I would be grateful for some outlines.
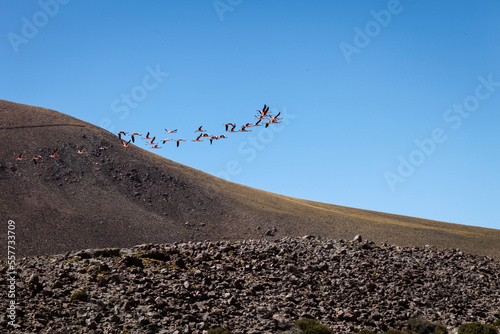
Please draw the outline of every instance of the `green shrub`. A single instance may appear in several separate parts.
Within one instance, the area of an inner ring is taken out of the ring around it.
[[[497,331],[495,327],[490,325],[483,324],[476,322],[474,323],[467,323],[460,325],[458,330],[458,334],[497,334]]]
[[[219,327],[211,329],[208,332],[208,334],[232,334],[232,333],[229,329],[222,327]]]
[[[433,334],[447,334],[448,332],[448,331],[446,326],[440,324],[436,324],[436,326],[434,330]]]
[[[448,332],[446,327],[442,325],[430,322],[430,321],[420,318],[410,318],[408,321],[408,326],[410,331],[419,334],[447,334]]]
[[[320,323],[313,319],[302,319],[295,322],[295,326],[302,330],[305,334],[333,334],[333,330],[324,325],[320,324]]]
[[[73,293],[70,297],[70,299],[75,300],[85,301],[88,299],[88,295],[85,289],[81,289]]]

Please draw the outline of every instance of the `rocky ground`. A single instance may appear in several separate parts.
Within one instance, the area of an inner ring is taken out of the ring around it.
[[[304,317],[312,317],[333,328],[335,333],[356,333],[362,329],[371,329],[380,333],[390,328],[402,328],[410,317],[418,317],[444,324],[451,330],[466,322],[492,323],[499,317],[500,297],[500,262],[487,257],[469,255],[457,250],[438,250],[431,247],[410,248],[376,244],[359,240],[347,241],[305,237],[281,239],[276,241],[259,240],[207,242],[157,245],[147,244],[128,249],[85,250],[75,253],[18,259],[12,275],[5,260],[1,260],[1,303],[0,328],[9,328],[11,333],[200,333],[214,327],[224,326],[236,333],[281,333],[290,329],[294,321]],[[15,327],[9,325],[8,309],[11,299],[16,302]]]

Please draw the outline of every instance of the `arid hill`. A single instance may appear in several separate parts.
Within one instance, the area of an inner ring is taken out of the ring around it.
[[[346,238],[350,239],[359,234],[370,240],[405,246],[435,245],[440,248],[458,248],[470,253],[500,258],[500,230],[460,225],[332,205],[283,196],[232,183],[164,158],[133,145],[124,148],[116,135],[93,125],[52,110],[0,100],[0,141],[2,145],[0,156],[0,211],[3,222],[2,234],[6,240],[8,219],[16,223],[16,256],[52,254],[89,248],[118,247],[130,247],[137,244],[232,239],[280,238],[286,236],[317,235],[337,239]],[[7,242],[0,244],[0,253],[7,255]],[[42,159],[35,164],[31,158],[42,154]],[[57,149],[57,158],[48,157]],[[83,154],[76,153],[83,148],[88,152]],[[16,160],[23,153],[26,160]],[[102,146],[108,146],[107,150],[98,150]]]

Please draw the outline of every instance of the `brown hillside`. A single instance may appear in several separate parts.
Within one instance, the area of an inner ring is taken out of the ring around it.
[[[2,146],[0,157],[0,211],[3,222],[2,239],[7,240],[7,220],[16,221],[16,256],[37,255],[89,248],[114,247],[129,247],[137,244],[229,239],[267,238],[310,234],[333,238],[351,238],[357,234],[374,241],[401,245],[421,246],[429,244],[442,248],[459,248],[470,253],[500,257],[500,230],[488,229],[440,222],[326,204],[278,195],[229,182],[164,158],[133,145],[125,149],[114,134],[93,125],[52,110],[0,100],[0,139]],[[1,257],[7,257],[6,243],[0,244]],[[31,159],[39,154],[45,157],[35,165]],[[58,148],[59,159],[47,157]],[[263,236],[274,227],[278,230],[272,236]],[[88,154],[77,154],[77,149],[86,148]],[[28,160],[17,161],[21,151]],[[102,145],[110,147],[104,151],[97,150]]]

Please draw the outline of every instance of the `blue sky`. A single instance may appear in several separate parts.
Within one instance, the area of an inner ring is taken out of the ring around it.
[[[244,185],[290,196],[353,207],[470,225],[500,228],[500,127],[500,24],[500,0],[469,1],[297,1],[227,0],[205,1],[99,1],[55,0],[25,1],[5,0],[0,3],[0,99],[55,109],[112,131],[150,132],[158,138],[186,138],[179,148],[168,142],[155,152],[167,158]],[[223,122],[235,122],[239,126],[255,120],[254,114],[266,103],[274,114],[281,112],[284,120],[267,128],[255,126],[250,133],[233,133],[213,144],[191,142],[200,124],[213,135],[224,134]],[[168,136],[165,129],[178,129],[178,135]]]

